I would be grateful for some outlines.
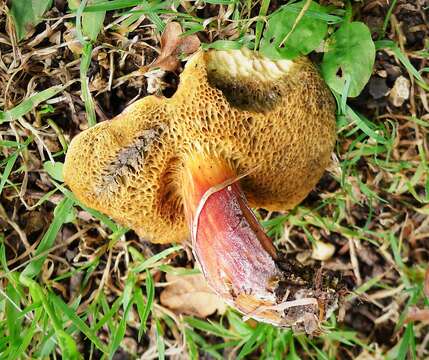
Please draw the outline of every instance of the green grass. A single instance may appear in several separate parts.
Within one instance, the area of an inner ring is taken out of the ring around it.
[[[236,312],[229,308],[225,314],[205,319],[174,314],[159,304],[160,277],[165,273],[196,274],[196,269],[178,270],[171,264],[175,255],[186,256],[182,245],[158,249],[155,253],[139,248],[129,230],[118,225],[104,215],[79,203],[73,194],[62,185],[61,162],[68,145],[67,131],[49,117],[45,131],[60,140],[61,149],[53,153],[56,163],[41,161],[38,171],[48,176],[50,190],[27,207],[50,213],[49,220],[41,235],[30,244],[10,245],[10,231],[0,230],[0,359],[54,358],[79,359],[83,350],[92,359],[111,359],[120,348],[127,349],[127,338],[141,343],[140,353],[156,355],[160,360],[176,353],[196,360],[206,354],[216,359],[234,358],[291,359],[309,358],[314,359],[336,359],[357,348],[373,356],[380,354],[387,359],[417,359],[425,328],[421,323],[406,322],[408,312],[415,306],[429,308],[423,285],[426,263],[413,263],[412,248],[400,225],[408,218],[416,222],[429,214],[429,171],[427,145],[422,139],[428,131],[427,119],[408,113],[403,120],[388,115],[370,118],[356,110],[348,98],[350,84],[346,80],[342,93],[336,93],[338,108],[338,141],[335,153],[337,160],[328,177],[337,185],[333,192],[322,188],[320,198],[309,204],[305,203],[290,212],[272,217],[262,223],[279,248],[287,248],[290,240],[299,245],[297,251],[308,251],[315,235],[338,236],[345,245],[349,240],[374,252],[385,265],[381,274],[363,280],[344,298],[352,307],[378,292],[404,288],[396,295],[385,300],[398,306],[394,346],[379,348],[371,337],[349,328],[332,316],[324,325],[320,336],[311,337],[253,321],[246,321]],[[36,133],[16,132],[24,120],[43,112],[46,101],[79,84],[89,127],[96,124],[95,93],[91,93],[88,79],[93,50],[105,40],[85,34],[83,21],[96,21],[88,15],[114,14],[113,19],[129,14],[111,30],[123,25],[128,28],[146,14],[156,36],[163,30],[168,16],[180,21],[189,34],[198,31],[217,31],[217,21],[207,22],[197,16],[193,5],[185,12],[177,12],[178,2],[116,0],[95,2],[85,7],[84,1],[74,10],[77,35],[83,48],[78,76],[67,83],[29,94],[13,107],[0,112],[0,151],[0,194],[7,204],[20,204],[20,193],[34,167],[29,155],[38,156],[39,141]],[[256,49],[264,36],[270,2],[226,1],[205,1],[206,4],[223,4],[230,18],[220,20],[221,29],[234,22],[237,26],[236,39],[219,36],[205,48],[230,49],[245,45]],[[374,43],[378,51],[388,50],[424,92],[429,88],[423,72],[418,70],[395,42],[382,39]],[[326,22],[334,32],[349,14],[341,9],[329,8],[329,12],[309,12],[306,16]],[[14,231],[20,228],[14,210],[1,203],[0,220]],[[84,250],[75,261],[57,259],[56,251],[80,244]],[[359,224],[354,213],[364,206],[368,209],[366,220]],[[387,33],[394,3],[386,15],[382,34]],[[403,139],[404,127],[415,132],[415,140]],[[399,156],[404,147],[413,148],[413,156]],[[114,261],[126,258],[127,268],[120,268]],[[81,211],[91,217],[78,220]],[[63,238],[72,231],[80,236]],[[290,7],[294,12],[297,17],[301,8]],[[259,10],[255,15],[251,9],[257,5]],[[16,260],[26,250],[28,255]]]

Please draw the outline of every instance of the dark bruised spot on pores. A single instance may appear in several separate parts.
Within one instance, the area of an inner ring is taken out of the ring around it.
[[[96,188],[96,193],[101,193],[106,190],[108,193],[117,191],[118,187],[125,185],[127,176],[134,173],[138,172],[139,169],[144,166],[146,156],[154,142],[160,139],[165,131],[167,125],[160,124],[150,129],[142,131],[134,140],[131,144],[121,149],[104,169],[104,172],[100,179],[101,183]]]

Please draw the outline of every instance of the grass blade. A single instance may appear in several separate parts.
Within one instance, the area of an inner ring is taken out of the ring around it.
[[[36,256],[47,251],[54,243],[57,235],[61,227],[67,219],[67,216],[70,212],[74,204],[74,201],[66,198],[61,201],[58,205],[56,214],[52,222],[36,250],[35,255]],[[43,264],[47,256],[47,253],[46,255],[30,262],[26,267],[22,273],[20,277],[26,277],[30,278],[34,277],[40,273]]]
[[[165,345],[163,340],[162,331],[161,325],[159,320],[157,318],[156,321],[156,341],[158,353],[158,359],[160,360],[164,360],[165,358]]]
[[[136,292],[135,297],[135,301],[139,315],[141,324],[140,327],[138,337],[140,339],[142,335],[146,330],[146,323],[150,313],[152,309],[155,293],[154,281],[149,271],[147,269],[146,274],[146,303],[144,306],[144,301],[140,287]]]
[[[157,254],[144,261],[144,262],[137,266],[132,270],[134,273],[138,273],[146,269],[151,267],[160,260],[177,251],[183,248],[179,244],[178,246],[174,246],[164,250]]]
[[[13,167],[18,157],[19,153],[17,152],[14,153],[14,154],[10,156],[6,164],[3,174],[0,174],[0,179],[1,177],[0,184],[0,195],[1,195],[3,188],[6,182],[9,177]]]
[[[257,22],[256,26],[255,37],[255,41],[254,50],[258,50],[260,40],[262,36],[262,32],[265,24],[263,19],[267,14],[268,9],[270,2],[270,0],[262,0],[262,2],[259,13],[259,17],[262,18]]]
[[[0,111],[0,125],[4,122],[11,121],[15,120],[23,116],[32,110],[41,103],[53,97],[75,82],[74,80],[64,85],[60,85],[52,87],[37,93],[26,99],[12,109],[5,111]]]
[[[84,321],[83,321],[76,315],[75,311],[69,308],[59,296],[53,295],[52,298],[54,305],[63,312],[64,315],[72,322],[75,327],[81,331],[84,335],[88,337],[95,346],[100,350],[105,353],[107,353],[107,350],[104,344],[100,340],[95,332],[86,325]]]

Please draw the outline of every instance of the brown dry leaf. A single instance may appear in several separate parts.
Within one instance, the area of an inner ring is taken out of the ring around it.
[[[81,44],[77,38],[76,31],[72,24],[68,23],[65,24],[67,30],[63,33],[63,37],[65,41],[67,46],[72,53],[76,55],[81,55],[82,53],[82,46]]]
[[[197,51],[200,46],[200,41],[196,35],[180,36],[183,32],[180,24],[176,22],[169,22],[166,26],[161,38],[161,53],[158,59],[148,67],[151,68],[158,67],[166,71],[176,71],[180,65],[180,57],[183,55],[189,55]]]
[[[410,322],[420,321],[424,323],[429,323],[429,309],[420,309],[416,307],[410,309],[405,319],[405,323]]]
[[[226,305],[219,296],[216,295],[208,286],[202,274],[190,275],[179,275],[167,274],[166,278],[169,285],[162,291],[160,298],[161,304],[179,313],[198,316],[204,318],[216,312],[223,313],[226,309]]]

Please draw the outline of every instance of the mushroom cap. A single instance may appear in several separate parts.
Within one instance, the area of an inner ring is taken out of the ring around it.
[[[335,105],[331,94],[315,68],[307,58],[273,61],[247,49],[238,50],[198,52],[187,62],[176,93],[170,98],[148,96],[132,104],[114,119],[100,123],[76,136],[69,147],[64,168],[65,181],[81,202],[110,216],[122,225],[132,228],[141,236],[153,242],[162,243],[179,242],[189,237],[189,230],[184,216],[181,183],[186,158],[194,152],[224,159],[237,175],[249,173],[240,183],[251,206],[275,210],[289,210],[303,200],[315,185],[328,164],[335,140]]]

